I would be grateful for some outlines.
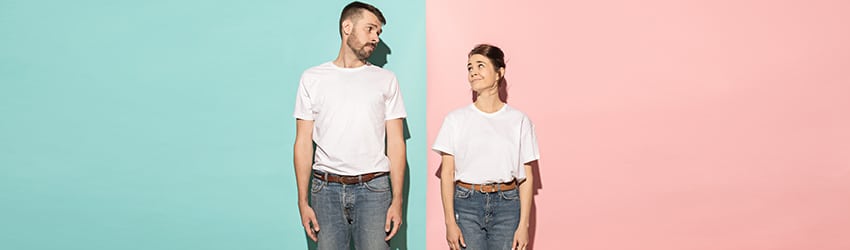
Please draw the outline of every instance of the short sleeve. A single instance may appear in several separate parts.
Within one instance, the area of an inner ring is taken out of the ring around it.
[[[442,153],[454,155],[455,151],[454,136],[454,124],[452,124],[452,120],[448,115],[444,120],[433,145],[431,149],[438,153]]]
[[[305,85],[305,77],[302,75],[297,92],[295,105],[295,109],[293,115],[295,118],[305,120],[315,120],[313,109],[312,111],[312,101],[310,95]]]
[[[388,120],[400,118],[404,118],[407,116],[401,92],[399,86],[397,78],[393,75],[390,87],[389,92],[385,101],[385,119]]]
[[[520,149],[520,157],[522,164],[531,162],[540,158],[534,125],[528,117],[524,117],[521,128]]]

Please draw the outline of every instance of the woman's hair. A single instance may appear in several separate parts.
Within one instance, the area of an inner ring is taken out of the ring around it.
[[[495,46],[488,44],[478,44],[469,52],[468,57],[470,57],[477,54],[482,55],[488,58],[495,67],[496,67],[497,72],[499,68],[505,68],[506,66],[504,59],[504,55],[503,51],[499,48]]]
[[[501,68],[506,68],[504,57],[504,52],[500,48],[493,45],[487,44],[478,44],[469,52],[468,57],[478,54],[486,57],[490,60],[491,64],[495,66],[496,73]],[[507,103],[507,82],[505,79],[504,75],[502,75],[497,83],[498,87],[498,92],[499,98],[502,102]],[[473,103],[477,98],[477,94],[474,90],[472,93],[472,97]]]

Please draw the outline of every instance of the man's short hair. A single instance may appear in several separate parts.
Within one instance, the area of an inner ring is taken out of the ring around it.
[[[339,28],[340,36],[342,37],[343,28],[342,23],[347,19],[358,20],[356,19],[362,18],[362,11],[368,11],[376,16],[382,25],[386,25],[386,20],[379,9],[372,5],[357,1],[354,1],[344,7],[341,14],[339,22]]]

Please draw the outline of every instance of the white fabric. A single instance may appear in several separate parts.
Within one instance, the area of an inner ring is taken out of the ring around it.
[[[342,68],[328,62],[306,70],[302,75],[295,104],[294,118],[314,121],[313,140],[316,145],[313,169],[340,175],[358,175],[372,172],[389,171],[389,160],[385,154],[386,120],[406,117],[403,101],[396,76],[390,71],[371,65],[354,68]]]
[[[434,151],[453,155],[455,162],[455,181],[461,181],[473,184],[482,184],[508,182],[514,179],[520,181],[526,178],[524,164],[539,159],[539,152],[533,124],[525,114],[505,104],[499,111],[492,113],[486,113],[479,110],[473,104],[450,112],[445,118],[432,148]]]

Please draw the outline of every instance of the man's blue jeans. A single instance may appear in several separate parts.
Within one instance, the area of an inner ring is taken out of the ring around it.
[[[383,239],[388,235],[384,229],[387,211],[391,203],[392,197],[388,174],[363,183],[351,184],[345,184],[333,182],[326,182],[314,177],[312,178],[311,195],[311,206],[315,213],[320,227],[318,234],[318,250],[332,250],[349,249],[349,242],[353,239],[355,248],[359,250],[375,250],[389,249],[388,242]]]
[[[510,249],[515,232],[518,226],[520,214],[520,204],[518,188],[512,190],[487,193],[479,192],[462,187],[456,185],[454,196],[454,210],[457,223],[463,235],[468,250],[477,249],[488,249],[493,250]]]

